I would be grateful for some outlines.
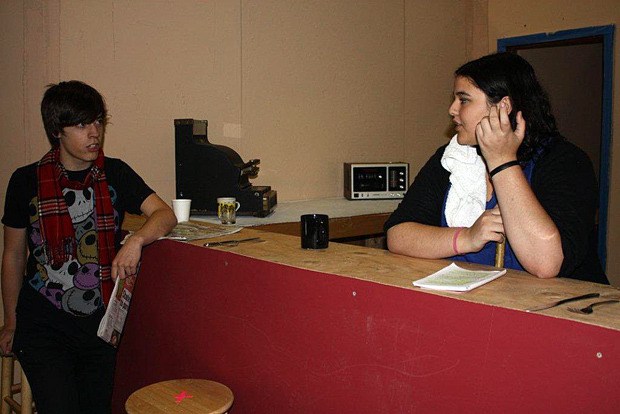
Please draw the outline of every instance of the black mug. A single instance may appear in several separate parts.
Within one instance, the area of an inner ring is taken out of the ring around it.
[[[329,239],[329,216],[322,214],[306,214],[301,216],[301,247],[305,249],[324,249],[328,247]]]

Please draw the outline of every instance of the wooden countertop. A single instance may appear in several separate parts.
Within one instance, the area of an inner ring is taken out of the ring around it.
[[[222,246],[214,248],[237,254],[299,268],[359,279],[406,289],[419,289],[411,285],[413,281],[435,272],[449,264],[449,261],[420,259],[397,255],[385,250],[331,242],[327,250],[301,250],[299,237],[246,228],[236,234],[210,239],[212,241],[259,237],[264,241],[244,243],[235,246]],[[509,270],[507,274],[488,284],[464,293],[458,293],[424,290],[429,294],[455,298],[485,305],[496,306],[523,311],[528,308],[561,299],[598,291],[602,298],[584,300],[533,313],[533,317],[546,316],[572,320],[616,330],[620,330],[620,303],[596,308],[594,313],[589,315],[575,314],[567,311],[568,306],[582,307],[595,301],[613,298],[620,299],[620,290],[609,286],[563,278],[540,279],[524,272]],[[460,266],[472,268],[484,268],[483,266],[462,264]],[[189,242],[201,247],[206,240]]]

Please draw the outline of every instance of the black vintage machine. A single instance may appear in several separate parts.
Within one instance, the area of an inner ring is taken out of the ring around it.
[[[273,211],[277,203],[277,193],[268,186],[253,186],[249,181],[249,177],[254,177],[258,174],[260,159],[253,159],[244,163],[238,153],[226,146],[211,144],[207,137],[208,120],[180,119],[174,119],[175,133],[176,197],[192,199],[191,213],[197,215],[217,214],[217,205],[216,198],[221,197],[235,197],[240,204],[237,215],[265,217]]]

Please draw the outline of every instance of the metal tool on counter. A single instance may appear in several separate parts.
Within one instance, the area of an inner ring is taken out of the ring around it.
[[[579,308],[569,307],[568,310],[574,313],[585,314],[592,314],[593,312],[593,308],[600,305],[607,304],[616,303],[620,302],[620,300],[605,300],[603,301],[595,302],[585,307],[581,308]]]
[[[527,312],[534,312],[543,310],[558,306],[562,304],[580,300],[591,298],[599,297],[601,293],[591,293],[574,297],[568,298],[553,302],[547,304],[534,307],[524,310]]]
[[[208,242],[203,244],[203,246],[207,247],[226,246],[235,246],[241,243],[255,241],[261,241],[263,240],[258,237],[254,237],[252,238],[240,239],[232,240],[228,240],[216,242]]]

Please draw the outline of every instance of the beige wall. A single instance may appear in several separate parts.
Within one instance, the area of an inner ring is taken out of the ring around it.
[[[613,24],[620,25],[620,2],[613,0],[595,0],[584,2],[576,2],[564,0],[494,0],[488,2],[489,51],[495,51],[497,39],[539,33]],[[620,235],[617,230],[620,226],[620,164],[614,161],[613,154],[620,152],[620,129],[616,126],[620,125],[620,106],[614,104],[612,119],[612,127],[611,164],[608,225],[607,254],[607,273],[612,283],[616,286],[620,285]],[[620,81],[620,46],[616,36],[614,51],[614,97],[619,96]]]
[[[486,15],[485,2],[475,1],[468,2],[442,1],[438,2],[422,1],[406,1],[404,12],[406,29],[405,36],[404,84],[401,93],[404,97],[404,118],[405,132],[402,138],[394,137],[401,145],[400,152],[395,158],[411,163],[411,181],[422,166],[441,144],[445,143],[451,136],[452,123],[447,111],[451,100],[454,70],[473,56],[477,57],[486,53],[486,37],[473,39],[473,34],[486,27]],[[367,157],[372,158],[372,152]]]
[[[46,84],[76,78],[91,84],[104,94],[112,117],[105,144],[106,155],[125,159],[167,201],[174,197],[174,118],[208,119],[211,142],[232,147],[245,159],[261,158],[261,170],[254,184],[273,186],[280,201],[342,195],[342,163],[349,161],[410,161],[413,175],[446,137],[453,70],[471,56],[486,52],[486,0],[390,0],[358,1],[340,0],[180,1],[148,0],[1,0],[0,5],[0,71],[3,95],[0,104],[0,134],[4,145],[0,154],[0,200],[3,205],[9,175],[19,166],[38,160],[48,148],[39,116],[39,103]]]
[[[46,83],[75,78],[91,83],[105,95],[112,117],[105,147],[107,155],[125,158],[167,201],[174,196],[173,118],[186,117],[209,120],[210,141],[232,147],[245,159],[261,158],[261,171],[254,183],[273,186],[281,200],[334,196],[342,194],[342,163],[346,161],[396,160],[415,161],[414,171],[441,139],[448,120],[445,114],[453,69],[472,52],[472,6],[480,1],[453,2],[448,0],[433,2],[404,0],[356,2],[264,0],[259,2],[211,1],[112,1],[54,0],[46,1],[3,1],[3,57],[2,67],[5,95],[3,117],[10,120],[0,125],[4,137],[10,134],[11,156],[3,151],[2,188],[14,166],[37,160],[46,149],[37,108]],[[423,120],[405,121],[421,111]],[[425,149],[423,155],[417,149],[420,141]]]

